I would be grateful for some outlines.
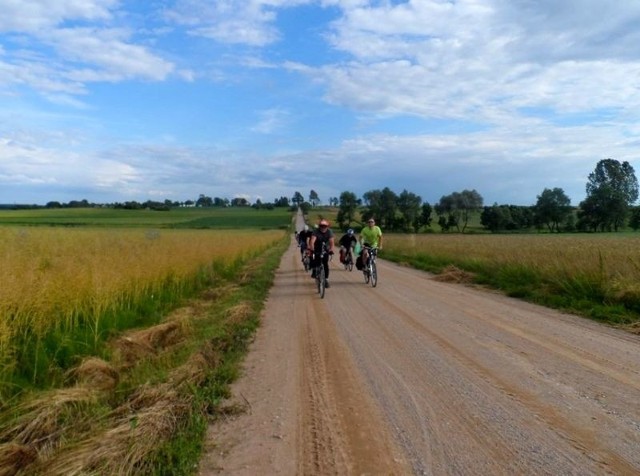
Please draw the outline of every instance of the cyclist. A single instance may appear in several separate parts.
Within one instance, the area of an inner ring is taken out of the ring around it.
[[[313,270],[312,277],[315,277],[315,268],[320,265],[320,260],[322,249],[322,245],[326,244],[327,253],[323,257],[322,262],[325,272],[325,287],[330,287],[328,280],[329,274],[329,256],[333,254],[334,242],[334,235],[329,226],[329,222],[325,219],[321,219],[318,224],[318,228],[314,230],[309,241],[309,250],[315,253],[311,265]]]
[[[298,233],[298,244],[300,248],[301,256],[302,258],[308,246],[308,242],[310,238],[313,233],[310,229],[308,225],[304,224],[304,229]]]
[[[353,255],[353,250],[357,242],[357,238],[355,237],[354,230],[350,228],[339,240],[340,252],[340,262],[344,263],[349,252]]]
[[[379,226],[376,226],[374,218],[372,217],[367,220],[367,226],[362,229],[360,233],[360,241],[362,245],[361,258],[362,256],[362,263],[367,263],[368,255],[367,246],[374,248],[382,249],[382,232]]]

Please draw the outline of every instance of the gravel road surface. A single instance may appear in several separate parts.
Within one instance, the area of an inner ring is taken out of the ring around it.
[[[199,468],[200,475],[593,475],[640,475],[640,336],[471,287],[436,281],[428,274],[380,260],[378,287],[365,285],[361,272],[343,270],[336,256],[331,265],[331,286],[320,300],[312,280],[302,267],[294,241],[282,260],[262,317],[263,321],[246,360],[242,377],[233,387],[234,401],[246,407],[246,411],[211,424],[206,453]]]

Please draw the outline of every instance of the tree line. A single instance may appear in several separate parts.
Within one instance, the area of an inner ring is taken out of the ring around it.
[[[370,216],[376,217],[378,223],[388,231],[418,232],[431,230],[435,214],[437,224],[443,232],[453,231],[466,232],[471,216],[479,214],[482,227],[494,233],[499,232],[538,229],[546,229],[550,232],[589,231],[617,231],[628,224],[634,230],[640,229],[640,207],[632,206],[638,200],[638,183],[633,167],[627,162],[620,162],[610,158],[599,161],[595,169],[588,177],[586,188],[586,198],[576,207],[571,207],[571,201],[562,188],[544,189],[533,206],[498,205],[484,206],[482,196],[475,190],[465,190],[442,196],[433,206],[414,193],[404,190],[399,195],[388,188],[367,191],[360,200],[352,192],[344,191],[338,199],[337,225],[344,229],[355,224],[360,225]]]

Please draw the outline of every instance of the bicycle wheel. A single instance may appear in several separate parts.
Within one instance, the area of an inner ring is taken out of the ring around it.
[[[324,298],[325,292],[325,282],[326,284],[324,266],[322,265],[321,264],[317,271],[318,287],[318,291],[320,294],[320,298]]]
[[[369,283],[370,279],[370,267],[371,266],[367,265],[363,268],[364,281],[367,285]]]
[[[309,265],[309,260],[308,256],[305,256],[303,259],[303,263],[304,269],[306,272],[309,271],[310,266]]]
[[[312,268],[313,271],[312,276],[314,277],[317,290],[318,294],[320,291],[320,286],[319,273],[319,269],[316,267]]]
[[[352,272],[354,265],[353,260],[350,258],[348,262],[347,267],[348,271]]]
[[[377,269],[375,261],[371,261],[371,275],[370,280],[372,287],[376,287],[377,285]]]

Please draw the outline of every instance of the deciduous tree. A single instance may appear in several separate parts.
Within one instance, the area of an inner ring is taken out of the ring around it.
[[[353,192],[345,191],[340,194],[339,203],[339,210],[336,218],[338,226],[343,229],[348,228],[355,219],[358,204],[356,195]]]
[[[309,197],[309,201],[313,207],[316,207],[320,202],[319,196],[318,195],[316,191],[312,189],[310,192]]]
[[[612,230],[617,231],[625,222],[629,208],[638,198],[638,182],[633,167],[626,161],[621,163],[613,158],[599,161],[594,171],[589,175],[586,187],[587,197],[580,205],[578,228],[584,229],[599,230],[603,231]]]
[[[291,203],[295,206],[299,206],[304,202],[304,198],[302,194],[298,191],[295,191],[293,196],[291,199]]]
[[[435,207],[436,213],[441,217],[445,217],[444,221],[439,219],[439,225],[446,224],[447,229],[455,227],[458,231],[465,232],[468,222],[472,212],[480,210],[483,205],[483,199],[481,195],[475,190],[464,190],[461,192],[455,192],[449,195],[442,196],[439,202]]]
[[[570,205],[570,199],[561,188],[557,188],[551,189],[545,188],[541,194],[537,197],[537,201],[535,207],[535,222],[541,225],[546,225],[550,232],[559,232],[561,223],[565,222],[569,215],[572,213]]]
[[[418,219],[421,211],[422,198],[415,194],[404,189],[397,198],[397,207],[401,216],[401,225],[403,230],[409,232],[420,227],[415,225],[420,222]]]

